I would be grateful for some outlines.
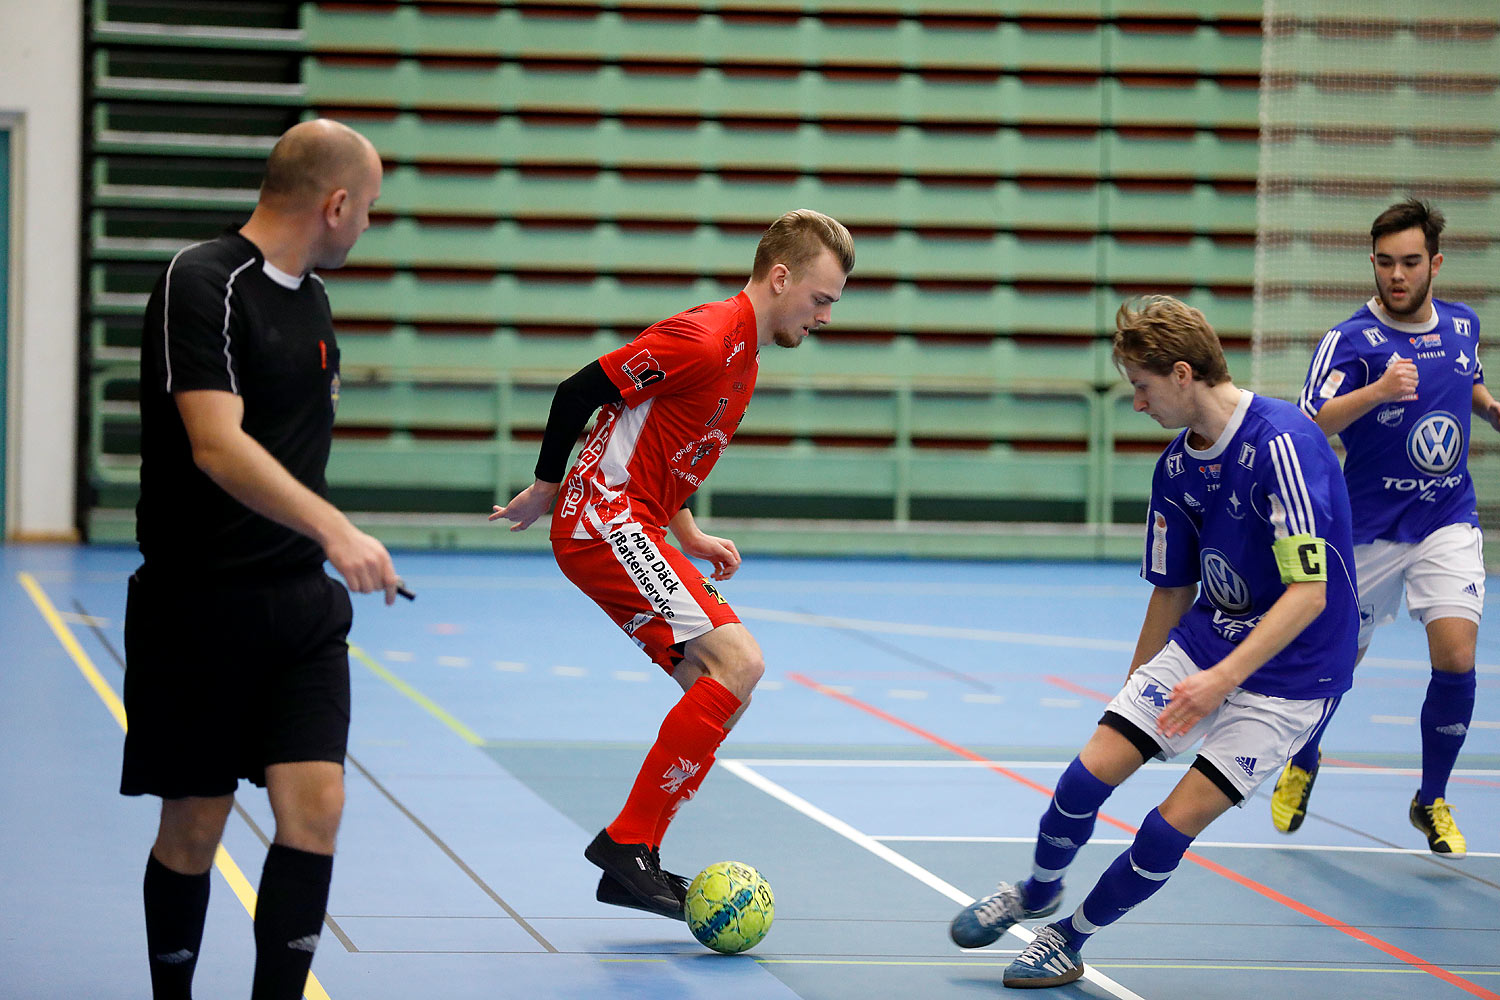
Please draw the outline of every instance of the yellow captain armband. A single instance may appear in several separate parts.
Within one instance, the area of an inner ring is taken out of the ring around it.
[[[1327,580],[1327,568],[1325,554],[1325,540],[1308,534],[1301,534],[1276,539],[1272,546],[1283,583],[1322,581]]]

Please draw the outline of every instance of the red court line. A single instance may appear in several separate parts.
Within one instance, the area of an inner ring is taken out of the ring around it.
[[[1051,675],[1047,675],[1042,679],[1048,683],[1064,689],[1073,693],[1079,694],[1107,704],[1111,701],[1112,697],[1096,690],[1079,685],[1063,678]]]
[[[1190,850],[1183,856],[1204,868],[1312,919],[1341,932],[1392,957],[1485,1000],[1500,1000],[1500,996],[1381,939],[1210,860]],[[973,751],[954,743],[868,703],[825,686],[800,673],[793,672],[786,675],[792,680],[816,692],[835,699],[944,748],[960,757],[980,763],[991,770],[1050,797],[1053,790],[993,762]],[[1138,829],[1100,811],[1099,819],[1134,836]]]

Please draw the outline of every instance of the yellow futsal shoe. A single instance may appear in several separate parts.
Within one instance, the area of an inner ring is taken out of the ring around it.
[[[1440,796],[1430,805],[1423,806],[1415,794],[1408,814],[1413,826],[1426,835],[1432,853],[1456,859],[1466,857],[1466,840],[1454,822],[1449,804]]]
[[[1279,832],[1290,833],[1297,831],[1305,818],[1308,804],[1321,760],[1321,749],[1318,755],[1319,764],[1309,773],[1289,760],[1275,786],[1271,799],[1271,812],[1273,825]]]

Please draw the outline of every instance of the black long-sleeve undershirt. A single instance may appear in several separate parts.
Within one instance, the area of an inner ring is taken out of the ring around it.
[[[536,478],[543,482],[560,483],[566,472],[568,459],[579,436],[592,414],[602,406],[622,400],[620,391],[610,380],[597,359],[559,384],[552,402],[535,471]]]

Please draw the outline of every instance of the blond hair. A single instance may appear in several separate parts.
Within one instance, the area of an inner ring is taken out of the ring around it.
[[[804,270],[825,248],[834,254],[846,275],[852,271],[855,261],[853,239],[846,227],[831,217],[809,209],[800,209],[786,213],[773,222],[762,236],[756,251],[751,278],[757,280],[764,279],[775,264],[780,263],[787,267],[793,279],[798,278]]]
[[[1217,335],[1202,312],[1171,296],[1151,295],[1131,300],[1120,307],[1115,318],[1116,328],[1113,339],[1113,359],[1117,367],[1123,368],[1127,365],[1158,375],[1168,375],[1178,361],[1189,363],[1195,378],[1211,387],[1230,380],[1230,373]]]

